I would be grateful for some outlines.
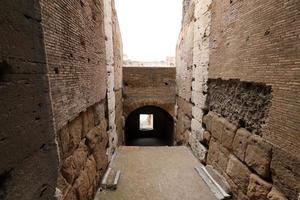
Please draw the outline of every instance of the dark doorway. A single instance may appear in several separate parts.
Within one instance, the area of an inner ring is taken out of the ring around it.
[[[134,111],[128,116],[126,120],[125,131],[125,141],[126,145],[131,146],[166,146],[164,145],[173,146],[173,136],[174,122],[172,117],[169,113],[162,109],[158,107],[154,106],[146,106],[139,108]]]

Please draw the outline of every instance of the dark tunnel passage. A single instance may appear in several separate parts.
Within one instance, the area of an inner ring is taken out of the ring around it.
[[[145,106],[140,108],[139,108],[130,113],[126,120],[125,131],[125,141],[126,145],[131,146],[166,146],[164,145],[173,146],[173,140],[174,122],[172,117],[169,113],[162,109],[158,107],[154,106]]]

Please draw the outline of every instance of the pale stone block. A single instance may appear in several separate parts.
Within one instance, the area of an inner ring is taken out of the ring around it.
[[[267,198],[270,200],[287,200],[287,199],[277,188],[273,187],[272,187],[271,191],[268,193]]]
[[[247,167],[247,166],[243,164],[240,160],[238,160],[235,156],[231,155],[229,159],[227,167],[226,172],[228,175],[233,181],[240,189],[241,191],[245,193],[247,192],[247,188],[249,181],[249,179],[251,172]]]
[[[238,129],[235,135],[235,137],[233,141],[233,146],[232,144],[234,154],[240,159],[243,161],[244,161],[246,149],[249,141],[249,137],[251,136],[251,133],[246,130],[247,129],[241,128],[239,129]]]
[[[251,174],[248,188],[247,195],[252,200],[263,200],[267,199],[267,196],[270,191],[273,185],[265,181],[255,174]]]
[[[272,146],[268,143],[264,141],[261,137],[256,135],[251,135],[250,140],[246,150],[245,157],[245,161],[249,167],[250,167],[256,171],[257,173],[263,177],[268,177],[269,175],[269,170],[271,159],[271,154]]]
[[[206,161],[207,150],[206,147],[205,147],[191,134],[190,133],[189,139],[189,143],[191,147],[191,148],[195,155],[200,161],[200,162],[205,163]]]

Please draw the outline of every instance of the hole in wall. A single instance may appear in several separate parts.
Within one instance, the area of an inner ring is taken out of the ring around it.
[[[12,73],[12,66],[10,65],[5,61],[4,61],[0,63],[0,82],[5,82],[6,75],[10,73]]]
[[[1,174],[0,175],[0,199],[2,200],[2,199],[4,200],[5,199],[7,194],[6,189],[8,183],[11,178],[11,175],[13,170],[12,168],[6,171]]]
[[[55,67],[54,70],[55,74],[59,74],[59,70],[58,67]]]

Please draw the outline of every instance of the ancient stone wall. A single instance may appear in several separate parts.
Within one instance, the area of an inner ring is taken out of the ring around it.
[[[300,191],[299,170],[300,163],[299,138],[300,127],[298,121],[299,111],[300,88],[299,47],[300,15],[298,11],[300,5],[299,1],[254,1],[232,0],[225,1],[200,1],[193,1],[184,5],[189,5],[183,21],[183,27],[179,38],[177,54],[177,80],[178,90],[177,133],[184,132],[179,124],[185,122],[187,131],[191,123],[188,139],[193,138],[188,142],[196,156],[204,163],[212,165],[225,176],[231,185],[236,199],[297,199]],[[192,23],[194,27],[193,42],[189,41],[193,35],[186,30]],[[187,62],[192,63],[192,71],[187,74],[188,68]],[[184,106],[182,102],[187,102],[190,96],[192,105]],[[192,117],[185,120],[182,116],[187,115],[192,111]],[[190,78],[192,77],[191,91],[187,90]],[[208,113],[205,117],[202,121],[202,116]],[[206,120],[213,114],[212,119]],[[188,50],[188,46],[194,50]]]
[[[45,1],[41,1],[42,17],[42,21],[44,33],[44,39],[47,62],[49,73],[49,78],[51,89],[51,93],[54,115],[56,123],[58,129],[62,128],[67,122],[77,117],[80,112],[84,111],[89,107],[105,99],[106,93],[106,79],[104,22],[103,1],[98,0],[96,1],[91,0],[79,1],[72,0],[62,1]]]
[[[207,79],[207,70],[209,63],[209,47],[211,10],[211,0],[202,1],[198,1],[184,1],[184,5],[189,5],[187,10],[183,19],[183,25],[177,46],[176,66],[177,68],[177,89],[178,93],[177,104],[177,115],[176,134],[175,139],[178,144],[189,144],[193,150],[195,154],[201,161],[205,160],[206,149],[199,141],[202,136],[203,131],[202,128],[202,120],[203,110],[205,107],[205,102],[207,87],[206,83]]]
[[[107,131],[108,127],[108,123],[105,114],[107,116],[106,101],[97,103],[78,115],[75,119],[71,120],[68,124],[58,131],[58,141],[60,152],[61,163],[57,186],[57,194],[58,199],[72,200],[79,199],[77,200],[93,199],[96,192],[100,184],[101,178],[103,176],[108,164],[107,148],[109,143]]]
[[[283,160],[277,160],[276,151],[273,145],[260,136],[250,132],[248,130],[230,122],[226,119],[214,112],[209,112],[203,119],[205,129],[204,136],[201,142],[208,147],[209,147],[206,164],[211,165],[225,177],[233,193],[234,199],[286,199],[286,197],[280,192],[283,188],[279,187],[273,180],[278,175],[273,173]],[[299,178],[297,181],[297,173],[294,178],[291,173],[297,170],[299,166],[296,160],[292,159],[286,164],[290,166],[290,171],[287,175],[292,182],[285,182],[286,186],[292,185],[290,193],[285,194],[291,199],[297,199],[297,193],[293,194],[293,190],[297,189],[297,185],[299,182]],[[284,168],[279,170],[283,172]]]
[[[115,109],[121,110],[122,86],[122,47],[116,13],[114,9],[114,2],[95,0],[76,1],[72,0],[62,1],[50,1],[42,0],[38,2],[17,2],[5,1],[1,8],[0,18],[6,26],[0,31],[7,39],[1,41],[0,79],[1,101],[0,109],[1,113],[0,149],[1,153],[0,176],[0,199],[65,199],[84,200],[93,199],[95,193],[98,188],[101,178],[117,145],[117,136],[111,134],[111,127],[116,127],[116,121],[123,118],[120,112],[115,118]]]
[[[137,67],[123,67],[123,75],[124,89],[123,93],[124,103],[124,116],[126,117],[133,111],[138,108],[149,105],[156,106],[162,108],[168,112],[172,116],[174,116],[175,98],[175,68],[159,68],[155,67],[151,68],[141,67],[143,68]]]
[[[17,199],[29,200],[36,199],[47,199],[53,197],[55,192],[58,163],[58,155],[55,140],[55,131],[48,81],[46,59],[44,47],[40,8],[38,1],[6,1],[1,1],[0,12],[0,20],[1,24],[0,33],[2,37],[0,41],[0,153],[0,199],[14,200]]]
[[[112,3],[113,15],[113,34],[114,56],[114,72],[115,76],[114,87],[116,103],[115,108],[117,114],[116,115],[116,130],[118,137],[118,143],[123,145],[123,105],[122,101],[123,97],[122,98],[123,80],[123,50],[121,34],[116,10],[115,9],[114,2]]]
[[[300,111],[299,103],[300,93],[300,72],[299,61],[300,55],[299,44],[300,24],[299,1],[247,1],[234,0],[230,1],[213,1],[212,8],[211,48],[210,56],[209,79],[223,79],[210,89],[209,93],[217,96],[218,88],[223,87],[232,96],[228,101],[231,106],[224,106],[229,103],[223,101],[222,105],[223,109],[212,109],[232,123],[236,121],[237,113],[242,122],[239,127],[246,128],[251,134],[251,138],[255,134],[261,135],[259,139],[267,143],[265,147],[272,146],[272,156],[266,156],[271,167],[271,176],[258,175],[266,181],[271,182],[289,199],[297,199],[300,191],[299,179],[300,153],[299,149],[300,143],[299,133],[300,129],[299,119]],[[249,153],[256,153],[260,156],[265,154],[264,145],[257,144],[248,149]],[[252,166],[263,167],[265,163],[259,159],[254,164],[242,159],[237,158],[241,161],[246,163],[250,170]],[[222,99],[210,100],[211,104],[217,105]],[[248,82],[243,87],[240,82]],[[236,87],[236,91],[230,91],[232,87]],[[239,79],[235,82],[229,81],[231,79]],[[267,87],[256,87],[263,84]],[[249,199],[255,199],[251,194]],[[248,190],[252,188],[249,184]]]

